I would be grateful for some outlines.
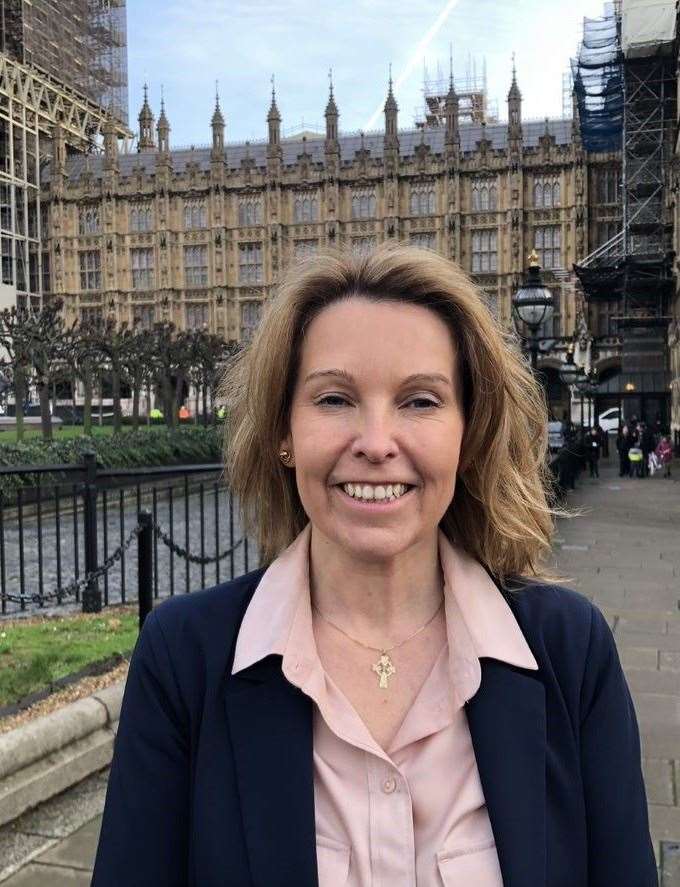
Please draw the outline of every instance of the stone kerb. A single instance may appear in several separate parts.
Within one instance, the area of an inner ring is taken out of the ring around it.
[[[121,706],[125,682],[121,681],[49,714],[31,721],[0,736],[0,826],[12,821],[31,808],[51,798],[109,764],[112,757],[114,739]]]

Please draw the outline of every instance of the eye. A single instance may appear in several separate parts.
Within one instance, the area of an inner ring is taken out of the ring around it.
[[[347,403],[347,399],[340,394],[327,394],[320,398],[316,402],[316,406],[324,406],[329,407],[342,406],[342,404],[330,403],[327,401],[336,400],[342,401],[342,403]]]
[[[442,405],[433,400],[428,397],[415,397],[407,403],[410,405],[416,403],[425,404],[424,409],[428,409],[431,407],[438,407]],[[423,409],[423,407],[420,408]]]

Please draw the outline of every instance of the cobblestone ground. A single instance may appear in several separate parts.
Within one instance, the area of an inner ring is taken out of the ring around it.
[[[589,514],[559,523],[553,563],[562,574],[572,577],[571,585],[598,604],[612,628],[637,711],[643,748],[643,763],[649,806],[651,831],[659,869],[661,887],[680,887],[680,545],[680,465],[674,478],[619,479],[612,463],[602,463],[600,480],[581,478],[568,504],[588,507]],[[89,885],[101,820],[107,774],[104,770],[0,832],[0,879],[5,887],[60,887],[64,885]]]
[[[242,530],[236,502],[231,505],[228,490],[211,482],[204,485],[202,509],[200,490],[195,490],[185,497],[182,486],[174,488],[171,507],[168,489],[159,489],[156,498],[155,520],[166,533],[170,533],[172,512],[172,537],[176,543],[193,554],[211,556],[223,552],[241,539]],[[23,523],[23,564],[25,593],[29,594],[42,589],[46,595],[76,578],[76,553],[80,577],[84,575],[84,540],[82,510],[78,511],[78,538],[76,547],[72,501],[70,497],[61,503],[59,547],[57,543],[57,525],[53,508],[44,515],[39,533],[36,516],[25,517]],[[257,567],[259,559],[256,545],[250,540],[217,564],[211,563],[204,567],[173,554],[160,539],[154,537],[154,596],[161,598],[173,593],[196,590],[242,574]],[[103,496],[99,495],[97,522],[99,563],[112,554],[137,523],[137,501],[134,495],[121,502],[119,492],[107,494],[105,518]],[[137,541],[134,540],[123,556],[99,582],[103,603],[137,599]],[[18,522],[7,513],[4,523],[5,590],[15,596],[21,592],[21,564]],[[54,599],[41,607],[28,601],[23,612],[19,603],[7,602],[5,615],[15,618],[23,614],[65,612],[83,608],[71,596],[58,605]],[[139,505],[153,513],[154,503],[151,490],[143,490]],[[201,513],[203,517],[203,552],[201,548]],[[58,546],[61,554],[59,575],[57,553]],[[42,568],[39,556],[39,549],[42,553]]]

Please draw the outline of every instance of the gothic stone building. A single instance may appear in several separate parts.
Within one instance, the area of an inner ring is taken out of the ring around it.
[[[555,296],[555,313],[542,332],[543,336],[571,336],[585,309],[575,290],[571,264],[610,238],[620,226],[619,154],[588,155],[581,146],[577,118],[522,121],[522,97],[514,75],[507,98],[508,122],[483,125],[459,122],[458,98],[452,81],[437,125],[407,131],[398,129],[398,108],[390,86],[384,110],[384,133],[341,135],[332,86],[325,112],[326,138],[311,133],[290,139],[281,138],[281,119],[274,94],[267,118],[268,139],[260,143],[225,144],[225,122],[218,101],[212,119],[212,146],[173,151],[165,108],[156,123],[146,97],[139,117],[138,152],[120,154],[114,128],[104,134],[104,155],[71,157],[53,165],[47,186],[49,210],[45,291],[63,297],[67,319],[112,315],[121,323],[146,326],[169,319],[182,328],[204,327],[230,340],[247,340],[261,315],[261,308],[282,268],[326,245],[347,245],[362,251],[392,237],[430,248],[458,262],[477,281],[503,325],[511,325],[511,299],[534,247]],[[605,304],[588,320],[593,334],[609,336],[601,356],[615,366],[618,333]],[[559,349],[538,360],[551,381],[553,402],[567,397],[557,381]],[[54,156],[64,157],[57,144]]]

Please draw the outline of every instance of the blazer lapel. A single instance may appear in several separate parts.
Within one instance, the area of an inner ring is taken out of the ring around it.
[[[481,658],[482,678],[479,690],[465,706],[478,768],[499,858],[504,887],[546,887],[546,795],[545,772],[546,739],[545,691],[542,683],[533,674],[492,659]]]
[[[281,656],[273,654],[230,677],[227,683],[225,702],[232,743],[246,841],[254,887],[318,887],[314,809],[312,725],[312,700],[286,680],[281,670]]]

